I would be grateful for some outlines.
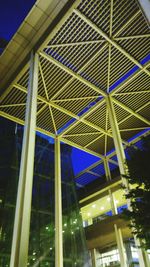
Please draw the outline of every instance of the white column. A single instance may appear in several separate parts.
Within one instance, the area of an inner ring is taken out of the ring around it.
[[[108,192],[110,200],[111,208],[113,216],[114,215],[118,214],[117,213],[117,209],[114,197],[114,195],[111,190],[110,188],[108,191]],[[106,179],[109,183],[111,180],[111,174],[109,166],[108,161],[106,158],[104,161],[104,166],[106,177]]]
[[[127,175],[128,173],[128,169],[126,165],[126,160],[125,153],[123,147],[120,133],[118,125],[114,107],[113,104],[113,100],[112,102],[111,96],[108,96],[106,100],[107,101],[107,105],[109,116],[110,123],[112,131],[113,138],[114,142],[119,165],[120,173],[124,187],[125,185],[128,191],[129,185],[128,180],[121,176],[123,175]],[[147,263],[145,259],[145,252],[143,252],[143,250],[139,248],[138,250],[139,260],[140,267],[148,267]],[[137,248],[140,242],[134,235],[134,237],[135,241]],[[128,207],[130,210],[130,202],[129,200],[127,201]]]
[[[107,182],[110,182],[111,180],[111,174],[108,162],[107,158],[105,158],[103,162],[104,164],[104,168]]]
[[[61,179],[61,158],[60,145],[60,141],[56,136],[55,141],[55,267],[63,267],[63,243],[62,224],[62,198]]]
[[[89,218],[88,221],[88,226],[93,224],[93,218]]]
[[[114,195],[111,190],[110,188],[108,191],[109,193],[110,201],[112,212],[113,215],[117,215],[118,214],[117,210],[117,206],[115,200]]]
[[[96,261],[96,249],[95,248],[91,250],[91,255],[92,263],[92,267],[96,267],[97,266]]]
[[[115,223],[114,225],[116,238],[117,244],[118,249],[120,258],[120,263],[121,267],[127,267],[126,257],[125,254],[123,242],[121,230],[117,228],[117,226]]]
[[[121,175],[125,175],[128,174],[128,170],[125,163],[126,161],[126,159],[123,147],[120,133],[119,129],[115,112],[113,104],[111,98],[111,96],[108,96],[106,100],[107,100],[107,106],[109,115],[110,123],[112,131],[113,138],[115,146],[116,152],[117,155],[120,172]],[[124,185],[128,188],[128,182],[125,178],[121,177]]]
[[[10,267],[27,267],[29,237],[30,225],[31,204],[32,196],[33,173],[34,167],[34,151],[35,145],[36,123],[37,97],[38,81],[38,54],[31,53],[30,67],[29,82],[28,88],[26,109],[25,124],[23,140],[21,159],[18,188],[16,208],[13,234],[12,247],[11,254]]]
[[[123,242],[121,232],[119,232],[119,231],[116,224],[114,225],[115,229],[115,233],[117,245],[118,250],[120,258],[120,261],[121,267],[127,267],[127,266],[124,250]],[[110,201],[112,212],[113,215],[117,215],[118,211],[117,213],[117,207],[115,202],[114,195],[111,190],[111,189],[108,190]],[[106,161],[105,159],[104,164],[105,172],[107,181],[111,181],[111,175],[108,163],[107,159]]]

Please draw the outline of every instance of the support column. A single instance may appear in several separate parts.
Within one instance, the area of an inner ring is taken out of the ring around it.
[[[127,267],[127,264],[125,255],[123,242],[121,230],[117,228],[117,226],[115,223],[114,225],[116,238],[117,244],[118,249],[120,258],[120,263],[121,267]]]
[[[93,224],[93,220],[94,219],[90,218],[88,220],[88,226]]]
[[[92,267],[96,267],[97,266],[96,261],[96,249],[95,248],[91,250],[91,255],[92,263]]]
[[[123,177],[122,176],[123,175],[127,175],[128,173],[128,169],[125,163],[126,161],[125,153],[123,147],[120,133],[118,125],[114,107],[113,104],[113,102],[110,95],[108,95],[107,99],[106,97],[108,111],[109,115],[109,118],[112,131],[113,138],[115,146],[116,153],[117,155],[120,172],[120,173],[122,180],[123,184],[127,189],[128,192],[129,185],[128,180]],[[140,248],[138,248],[139,261],[140,267],[148,267],[148,266],[145,259],[145,252]],[[137,247],[139,246],[139,242],[140,242],[134,235],[135,242]],[[130,202],[129,200],[127,201],[128,207],[130,210]]]
[[[35,145],[36,123],[37,97],[38,81],[38,54],[31,53],[30,67],[29,82],[28,88],[26,109],[25,124],[23,140],[21,159],[19,178],[16,207],[15,216],[13,235],[11,254],[10,267],[27,267],[29,237],[30,227],[31,202],[32,198],[33,171],[34,169],[34,151]]]
[[[121,232],[119,234],[119,230],[117,229],[117,225],[115,224],[114,226],[115,230],[115,234],[117,243],[118,253],[119,251],[120,261],[121,267],[127,267],[127,266],[124,250],[123,242]],[[117,214],[117,209],[113,193],[112,192],[110,188],[108,191],[110,199],[111,208],[112,210],[112,214],[115,215]],[[111,181],[111,175],[108,163],[109,162],[105,160],[104,163],[104,165],[106,176],[107,181]]]
[[[63,267],[63,242],[62,223],[62,198],[61,179],[61,160],[60,145],[60,141],[57,136],[55,139],[55,267]]]
[[[117,215],[118,214],[117,210],[117,206],[115,202],[114,195],[111,190],[110,188],[108,191],[109,193],[110,201],[112,212],[113,215]]]
[[[113,193],[112,193],[111,189],[108,190],[110,201],[112,212],[113,215],[116,215],[117,213],[117,209]],[[111,180],[111,174],[109,166],[108,161],[106,158],[104,161],[104,166],[106,177],[107,182],[110,182]]]

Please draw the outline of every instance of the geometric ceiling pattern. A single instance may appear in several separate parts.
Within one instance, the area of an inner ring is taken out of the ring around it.
[[[131,139],[137,134],[141,132],[146,128],[148,132],[150,128],[150,30],[139,6],[136,0],[127,0],[123,1],[117,0],[110,1],[96,0],[77,0],[64,17],[60,26],[55,29],[55,32],[49,34],[46,44],[42,45],[38,51],[39,55],[39,72],[38,95],[37,120],[37,130],[53,137],[57,134],[63,142],[79,148],[92,154],[97,156],[103,160],[106,156],[110,162],[115,164],[117,162],[112,158],[115,154],[114,150],[114,145],[106,102],[106,98],[110,95],[114,106],[120,131],[123,144],[127,146],[131,143]],[[1,97],[0,106],[0,115],[8,118],[24,125],[26,99],[27,93],[29,74],[29,65],[26,65],[19,75]]]

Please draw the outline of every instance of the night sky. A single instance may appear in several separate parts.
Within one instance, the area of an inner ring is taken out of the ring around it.
[[[35,0],[2,0],[0,6],[0,46],[1,50],[0,52],[2,53],[4,47],[10,40],[13,36],[19,27],[30,10],[35,2],[37,1]]]

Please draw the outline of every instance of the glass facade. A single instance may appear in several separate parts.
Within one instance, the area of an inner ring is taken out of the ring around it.
[[[42,267],[46,266],[55,267],[55,216],[54,211],[55,207],[54,194],[54,145],[47,140],[39,136],[36,136],[35,157],[34,174],[32,198],[32,205],[30,231],[28,261],[28,266],[38,266]],[[4,267],[9,266],[13,228],[17,190],[20,158],[21,156],[22,138],[23,132],[22,127],[15,128],[13,123],[7,123],[4,119],[1,122],[2,128],[0,135],[1,156],[0,160],[1,168],[1,185],[2,185],[0,193],[0,229],[0,266]],[[84,230],[82,224],[82,219],[79,210],[75,189],[74,178],[71,159],[71,147],[61,144],[62,182],[62,197],[63,219],[63,239],[64,267],[83,266],[91,266],[90,260],[86,245]]]

